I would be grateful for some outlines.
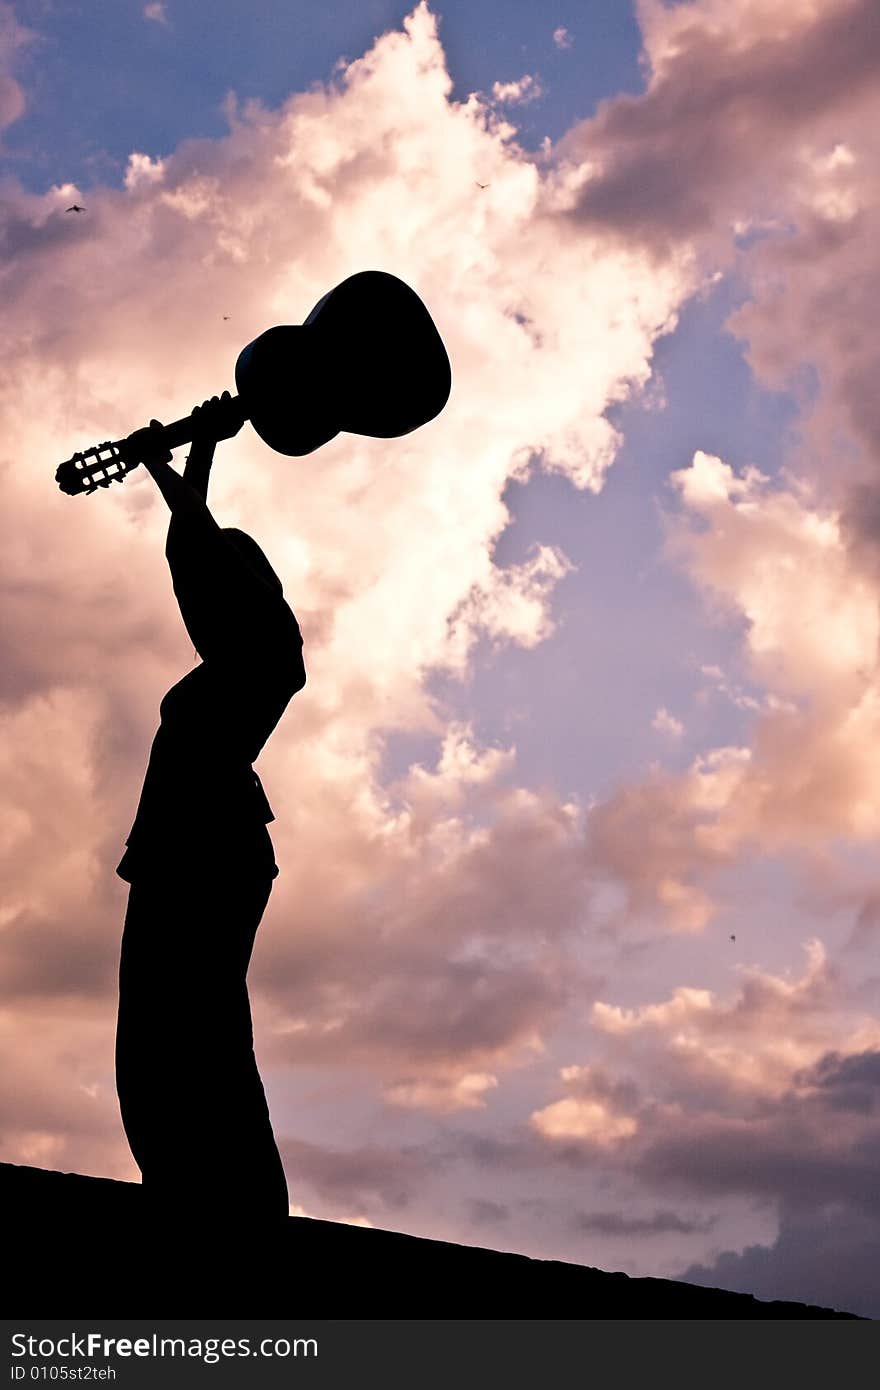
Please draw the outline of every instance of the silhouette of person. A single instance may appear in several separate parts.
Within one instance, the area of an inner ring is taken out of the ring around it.
[[[274,571],[255,540],[235,528],[220,528],[207,507],[208,481],[216,442],[236,434],[242,419],[226,392],[194,411],[197,430],[183,474],[172,470],[157,420],[130,438],[130,447],[154,478],[171,511],[166,554],[181,615],[201,661],[164,696],[138,809],[117,873],[131,885],[121,947],[116,1055],[117,1087],[123,1123],[152,1213],[176,1223],[200,1222],[211,1216],[251,1226],[289,1213],[286,1183],[255,1058],[246,976],[256,933],[278,871],[267,825],[274,817],[252,765],[293,695],[305,685],[301,633]]]

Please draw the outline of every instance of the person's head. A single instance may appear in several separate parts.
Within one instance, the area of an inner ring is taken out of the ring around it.
[[[235,547],[258,577],[279,591],[283,592],[282,583],[259,545],[245,532],[235,527],[223,527],[223,533]]]

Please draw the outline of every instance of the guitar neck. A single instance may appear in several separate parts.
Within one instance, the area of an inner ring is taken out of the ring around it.
[[[137,466],[140,460],[132,456],[128,437],[118,441],[109,441],[75,454],[58,466],[55,477],[61,491],[69,495],[89,494],[101,487],[107,487],[113,482],[122,482],[127,474]],[[163,427],[161,439],[168,449],[173,450],[193,440],[196,427],[194,418],[191,414]],[[233,399],[241,405],[240,396]]]

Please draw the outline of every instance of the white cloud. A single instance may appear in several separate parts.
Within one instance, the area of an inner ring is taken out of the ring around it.
[[[628,1082],[612,1082],[606,1072],[594,1066],[569,1065],[560,1069],[560,1078],[569,1095],[531,1114],[530,1127],[545,1139],[552,1141],[574,1141],[603,1150],[614,1150],[620,1144],[637,1134],[640,1125],[632,1112],[638,1100],[635,1089]]]
[[[165,168],[163,160],[159,158],[154,159],[144,153],[132,152],[129,156],[126,171],[124,177],[124,186],[131,191],[139,185],[158,183],[164,178]]]
[[[461,1110],[484,1108],[486,1101],[486,1093],[498,1086],[498,1078],[490,1073],[464,1073],[457,1077],[430,1077],[424,1080],[402,1080],[384,1088],[383,1097],[389,1104],[406,1108],[422,1109],[443,1114]]]
[[[532,74],[524,74],[522,78],[504,83],[496,81],[492,88],[492,95],[495,101],[505,105],[526,104],[539,99],[544,93],[539,79]]]
[[[520,564],[502,569],[492,567],[486,580],[476,583],[451,619],[450,634],[450,655],[458,649],[460,665],[464,666],[469,647],[480,630],[496,642],[508,640],[527,648],[533,647],[553,633],[554,625],[548,601],[557,583],[575,568],[558,549],[538,545],[532,558]]]
[[[678,986],[666,1001],[628,1009],[596,1000],[591,1019],[596,1030],[620,1044],[619,1057],[628,1057],[627,1043],[635,1043],[639,1052],[639,1074],[675,1075],[679,1090],[695,1085],[706,1102],[715,1086],[715,1104],[721,1104],[726,1091],[748,1096],[780,1095],[794,1084],[795,1073],[816,1063],[834,1045],[853,1052],[880,1040],[880,1031],[864,1021],[855,1025],[838,1009],[844,1001],[822,942],[814,938],[806,943],[807,962],[800,976],[777,976],[754,967],[741,967],[743,982],[731,1001],[719,1000],[710,989]],[[654,1063],[645,1065],[644,1053],[652,1047],[661,1049]]]
[[[855,572],[835,512],[810,506],[790,490],[768,488],[768,479],[748,468],[739,477],[729,465],[698,450],[691,466],[670,475],[691,517],[703,527],[671,531],[669,548],[704,591],[739,611],[747,622],[746,642],[752,675],[779,695],[795,697],[806,694],[823,704],[850,700],[863,690],[866,676],[875,667],[880,620],[874,586]]]
[[[683,723],[668,712],[663,706],[656,711],[651,723],[652,728],[677,740],[682,736],[684,729]]]
[[[531,1118],[533,1126],[539,1133],[552,1140],[583,1140],[604,1147],[612,1147],[620,1141],[634,1135],[638,1127],[636,1121],[630,1116],[613,1114],[602,1101],[569,1097],[552,1104],[534,1113]]]

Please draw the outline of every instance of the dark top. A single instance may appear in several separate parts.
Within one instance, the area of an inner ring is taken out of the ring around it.
[[[252,765],[293,695],[305,682],[301,633],[279,586],[260,575],[204,508],[191,515],[173,517],[166,551],[182,616],[203,661],[167,692],[160,705],[160,726],[154,739],[138,809],[117,874],[129,882],[190,871],[211,873],[217,865],[278,874],[267,825],[274,817]]]

